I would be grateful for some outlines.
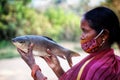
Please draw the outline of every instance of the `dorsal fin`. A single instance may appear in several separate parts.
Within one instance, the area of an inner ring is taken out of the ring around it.
[[[57,42],[52,39],[52,38],[45,36],[41,36],[48,39],[48,40],[52,40],[50,41]]]

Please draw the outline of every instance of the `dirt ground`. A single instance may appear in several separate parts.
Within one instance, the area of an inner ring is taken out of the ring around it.
[[[0,80],[33,80],[31,76],[31,72],[29,68],[21,58],[12,58],[14,59],[9,59],[1,60],[0,63]],[[53,72],[44,61],[43,59],[36,57],[38,58],[35,58],[37,63],[37,65],[38,63],[41,68],[43,73],[43,74],[47,76],[48,78],[48,80],[57,80],[57,78],[55,74]],[[65,71],[69,69],[69,67],[66,61],[62,59],[60,59],[61,64],[63,67]],[[78,62],[79,61],[78,56],[75,60],[74,58],[74,64]]]

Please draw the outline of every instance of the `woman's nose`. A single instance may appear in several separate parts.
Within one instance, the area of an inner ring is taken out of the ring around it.
[[[82,36],[81,35],[80,40],[83,40],[86,39]]]
[[[80,39],[83,40],[84,40],[86,36],[84,35],[86,34],[81,34]]]

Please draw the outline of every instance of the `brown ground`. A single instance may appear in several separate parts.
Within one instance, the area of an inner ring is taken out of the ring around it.
[[[14,59],[9,59],[1,60],[0,63],[0,80],[34,80],[31,78],[31,74],[30,70],[23,60],[20,58],[12,58]],[[39,64],[42,70],[43,74],[47,76],[48,78],[48,80],[57,80],[57,78],[50,68],[48,66],[44,61],[44,60],[40,58],[36,58],[37,64]],[[63,63],[60,64],[63,66],[64,70],[70,69],[69,68],[69,67],[66,61],[61,59],[59,60]],[[76,62],[78,62],[78,58],[77,57],[75,62],[74,60],[74,64]]]

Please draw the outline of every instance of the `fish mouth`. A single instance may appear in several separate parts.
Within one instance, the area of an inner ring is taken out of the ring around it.
[[[11,41],[12,41],[13,43],[17,41],[13,38]]]
[[[14,38],[10,41],[16,46],[16,40]]]
[[[11,41],[15,47],[16,46],[18,49],[20,44],[16,41],[17,40],[13,38]]]

